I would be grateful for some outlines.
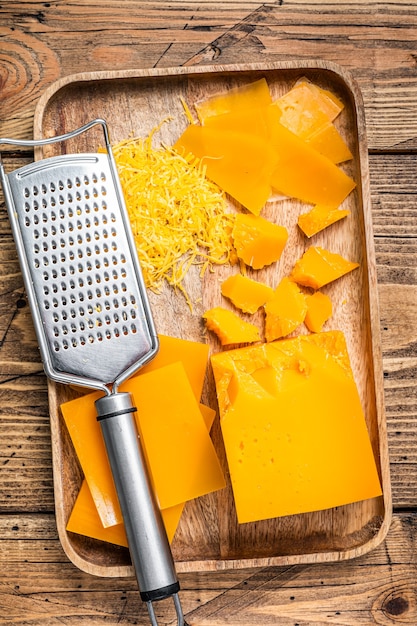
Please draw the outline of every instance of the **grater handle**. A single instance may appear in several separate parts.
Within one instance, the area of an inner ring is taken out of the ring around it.
[[[96,125],[101,125],[103,130],[106,146],[106,147],[110,145],[109,133],[107,123],[102,118],[97,118],[74,130],[64,134],[48,138],[33,140],[21,140],[9,138],[0,138],[0,145],[5,144],[26,147],[37,147],[68,140],[85,132]],[[0,164],[1,162],[1,153],[0,155]]]
[[[163,599],[178,594],[179,587],[169,543],[159,508],[157,504],[146,468],[144,454],[134,418],[135,408],[130,394],[125,392],[111,394],[98,399],[95,404],[105,443],[122,513],[131,556],[137,579],[142,600],[150,604],[154,601]]]

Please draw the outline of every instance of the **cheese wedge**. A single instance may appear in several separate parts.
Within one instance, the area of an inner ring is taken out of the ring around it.
[[[308,212],[301,214],[298,219],[298,225],[307,237],[311,237],[332,224],[346,217],[350,214],[350,211],[332,207],[328,207],[323,205],[317,205]]]
[[[232,311],[219,306],[205,312],[202,317],[205,321],[207,328],[217,335],[222,345],[226,345],[242,343],[248,343],[260,341],[260,336],[258,328],[253,324],[244,320]]]

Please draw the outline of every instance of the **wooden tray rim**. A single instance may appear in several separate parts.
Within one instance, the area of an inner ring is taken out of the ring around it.
[[[49,86],[38,101],[35,109],[33,127],[35,140],[43,137],[42,128],[43,117],[50,100],[64,87],[78,83],[116,81],[123,79],[137,79],[193,75],[256,72],[319,70],[335,75],[351,93],[360,139],[358,143],[363,210],[366,225],[364,236],[369,285],[377,285],[376,270],[369,187],[368,152],[367,147],[364,105],[358,84],[350,73],[336,63],[314,59],[313,60],[213,65],[185,66],[166,68],[154,68],[83,72],[62,77]],[[364,555],[374,549],[385,539],[392,522],[392,501],[383,384],[383,375],[378,292],[375,288],[369,295],[370,331],[374,372],[376,384],[375,394],[379,453],[383,491],[384,517],[377,533],[366,543],[350,549],[338,551],[332,550],[307,554],[296,554],[254,558],[184,561],[176,561],[177,572],[218,571],[232,569],[342,561]],[[95,565],[82,558],[74,549],[67,535],[61,508],[56,506],[56,518],[59,537],[64,550],[70,560],[81,570],[94,575],[108,577],[133,576],[133,566],[107,566]],[[55,383],[48,380],[48,395],[50,406],[50,415],[55,415],[59,408],[55,403]],[[56,459],[60,452],[57,443],[56,423],[51,419],[52,454]],[[54,470],[54,490],[56,503],[63,497],[61,481]],[[35,149],[35,159],[41,157]]]

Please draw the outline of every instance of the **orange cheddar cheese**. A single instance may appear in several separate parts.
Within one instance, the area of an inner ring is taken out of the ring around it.
[[[200,342],[187,340],[159,334],[159,350],[155,357],[141,369],[139,375],[152,371],[166,365],[181,361],[197,400],[200,400],[206,373],[209,351],[208,345]]]
[[[329,296],[319,291],[317,291],[312,294],[306,296],[307,312],[304,321],[307,328],[312,332],[321,332],[324,324],[332,315],[333,311],[332,302]]]
[[[275,101],[275,105],[281,110],[280,120],[281,124],[306,142],[312,147],[335,163],[340,163],[352,158],[352,154],[344,140],[332,122],[343,108],[343,103],[329,92],[305,80],[297,83],[292,89]]]
[[[349,361],[349,357],[343,333],[332,331],[227,351],[211,356],[220,411],[221,425],[238,519],[240,523],[327,509],[380,496],[381,486],[365,418]]]
[[[332,121],[344,105],[327,91],[305,81],[297,85],[273,104],[265,78],[255,82],[212,97],[195,105],[202,125],[191,123],[174,144],[174,149],[185,156],[192,154],[203,162],[208,177],[255,215],[258,215],[274,189],[281,194],[312,204],[322,203],[336,208],[355,187],[355,182],[336,165],[353,157]]]
[[[140,413],[139,430],[143,421],[146,425],[148,444],[147,452],[150,465],[160,481],[166,483],[161,490],[163,497],[158,493],[158,485],[155,486],[161,508],[166,508],[201,495],[204,490],[222,484],[222,478],[217,459],[207,432],[201,432],[201,426],[204,422],[196,398],[196,389],[191,387],[181,362],[177,361],[144,374],[140,374],[126,381],[121,387],[121,391],[128,391],[133,394]],[[101,394],[97,392],[63,404],[61,409],[103,526],[107,527],[123,522],[99,425],[96,419],[94,402]],[[207,468],[203,475],[194,476],[194,484],[173,479],[176,471],[186,471],[175,463],[173,468],[169,467],[169,458],[161,455],[161,450],[155,451],[156,431],[165,423],[167,437],[172,430],[170,442],[176,442],[184,425],[179,414],[183,410],[183,421],[189,419],[195,428],[190,430],[192,441],[184,439],[180,445],[183,449],[190,445],[195,452],[184,454],[190,461],[187,471],[191,476],[196,463],[195,454],[201,453],[208,463]],[[176,390],[172,397],[172,404],[176,405],[174,418],[167,413],[158,389]],[[167,497],[168,485],[172,485],[171,495]],[[155,432],[148,426],[148,421],[155,425]],[[150,409],[149,394],[152,396],[153,404]],[[177,487],[182,482],[182,487],[178,492]],[[151,420],[146,411],[151,412]],[[184,396],[178,397],[182,391]],[[165,480],[161,477],[165,473]]]
[[[306,132],[311,125],[316,111],[320,111],[329,121],[333,122],[344,108],[343,102],[332,92],[319,86],[305,78],[303,78],[296,83],[291,89],[280,97],[275,102],[283,112],[289,128],[295,133],[302,132]]]
[[[272,98],[270,94],[269,87],[264,77],[259,80],[233,88],[226,92],[214,95],[201,101],[195,103],[195,107],[200,121],[203,125],[211,121],[212,117],[235,112],[250,111],[255,108],[267,106],[272,103]]]
[[[317,289],[335,280],[359,267],[358,263],[349,261],[337,253],[334,253],[317,246],[311,246],[295,264],[290,276],[294,281],[301,285]]]
[[[344,210],[337,208],[320,205],[316,205],[313,209],[306,213],[301,214],[298,219],[298,225],[307,237],[311,237],[332,224],[344,218],[351,213],[349,210]]]
[[[66,527],[67,531],[72,532],[117,545],[128,547],[127,539],[123,522],[105,528],[102,523],[86,480],[84,478],[82,483],[69,518]]]
[[[221,292],[223,296],[227,298],[239,309],[246,313],[253,314],[272,297],[274,290],[264,283],[259,282],[241,274],[235,274],[230,276],[221,283]]]
[[[128,547],[127,539],[123,523],[105,528],[102,523],[97,511],[94,501],[92,497],[86,480],[84,478],[72,510],[66,528],[67,531],[72,532],[117,545]],[[169,541],[171,542],[174,536],[180,520],[185,504],[184,502],[179,504],[162,510],[161,513]],[[208,406],[200,404],[200,409],[208,431],[210,431],[215,415],[215,411]]]
[[[328,122],[304,139],[306,143],[336,164],[342,163],[353,158],[353,156],[349,148],[339,132],[332,123]]]
[[[174,145],[174,150],[186,157],[190,154],[200,159],[206,170],[207,177],[214,182],[226,192],[253,213],[259,214],[271,193],[271,175],[276,166],[276,159],[275,150],[266,140],[255,134],[229,130],[225,131],[209,126],[201,126],[193,124],[188,126]]]
[[[206,323],[207,328],[217,335],[222,345],[227,345],[239,343],[252,343],[260,340],[259,330],[255,325],[245,321],[233,312],[229,310],[219,306],[206,311],[202,316]]]
[[[275,290],[272,298],[268,300],[264,307],[265,311],[265,337],[267,341],[272,341],[283,337],[294,331],[297,327],[303,323],[307,312],[307,305],[305,296],[300,290],[297,284],[285,276]]]
[[[328,206],[338,207],[356,186],[354,180],[328,158],[318,152],[284,126],[279,122],[280,112],[277,106],[272,105],[269,109],[271,134],[270,143],[275,150],[277,158],[276,168],[272,174],[270,181],[273,188],[283,194],[310,204],[324,204]]]
[[[237,256],[247,265],[255,269],[260,269],[278,260],[281,256],[287,242],[288,236],[288,232],[285,227],[271,222],[263,217],[247,214],[237,214],[235,220],[232,231],[232,237]]]
[[[215,449],[208,433],[206,425],[182,364],[178,362],[131,379],[119,387],[123,391],[130,390],[138,406],[137,419],[156,492],[161,510],[223,488],[225,481]]]

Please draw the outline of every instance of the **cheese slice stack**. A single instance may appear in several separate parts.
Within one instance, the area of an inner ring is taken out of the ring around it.
[[[241,523],[331,508],[381,495],[381,487],[363,411],[349,361],[344,335],[339,330],[227,351],[211,356],[220,408],[221,424],[231,478],[238,519]]]

